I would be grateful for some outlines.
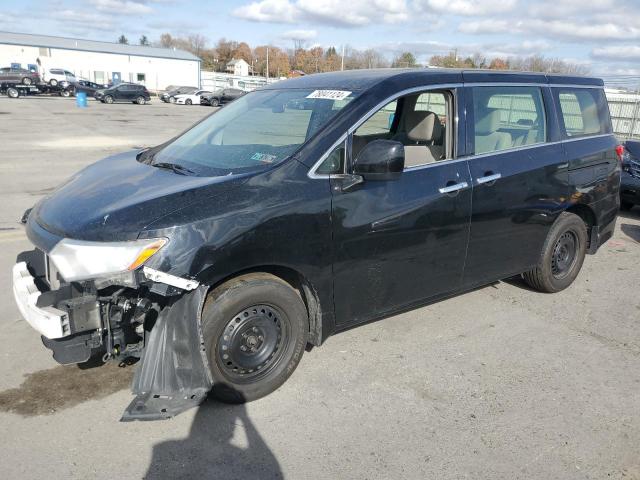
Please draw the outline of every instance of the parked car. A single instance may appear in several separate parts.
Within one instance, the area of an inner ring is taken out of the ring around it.
[[[39,74],[26,69],[20,68],[5,67],[0,69],[0,83],[20,83],[24,85],[32,85],[36,84],[40,82],[40,78]]]
[[[175,102],[175,96],[181,94],[189,94],[194,92],[198,90],[198,87],[181,86],[175,88],[171,90],[168,90],[161,95],[160,98],[163,102],[167,103],[171,103]]]
[[[247,93],[239,89],[227,88],[213,93],[208,95],[203,95],[201,98],[201,104],[205,105],[209,105],[215,107],[231,102]]]
[[[19,309],[60,363],[81,363],[93,358],[141,357],[132,388],[136,395],[123,419],[165,418],[198,404],[209,394],[230,403],[254,400],[275,391],[294,371],[308,345],[321,345],[331,334],[519,274],[535,290],[555,293],[570,286],[579,273],[586,253],[594,254],[612,235],[619,207],[620,166],[602,81],[594,78],[480,71],[387,69],[311,75],[279,82],[247,94],[169,141],[152,148],[111,156],[86,168],[41,201],[27,215],[26,234],[36,248],[20,254],[13,269],[13,288]],[[305,109],[286,107],[304,101]]]
[[[73,94],[75,95],[80,92],[83,92],[87,94],[87,96],[94,96],[97,90],[105,90],[105,85],[101,85],[84,79],[78,79],[73,86]]]
[[[62,82],[66,82],[69,84],[74,84],[77,80],[75,76],[72,72],[63,69],[55,68],[51,68],[46,70],[44,81],[52,86],[56,86]]]
[[[175,96],[175,103],[177,104],[190,105],[195,104],[200,105],[202,96],[211,94],[212,92],[205,90],[198,90],[191,94],[180,94]]]
[[[624,151],[622,161],[622,168],[620,194],[621,196],[621,210],[630,210],[635,205],[640,204],[640,141],[634,140],[629,140],[624,143]]]
[[[111,104],[115,102],[132,102],[141,105],[150,100],[150,95],[145,86],[137,84],[127,83],[121,83],[103,90],[96,90],[94,97],[104,103]]]

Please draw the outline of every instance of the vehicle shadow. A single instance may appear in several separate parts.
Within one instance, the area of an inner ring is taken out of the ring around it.
[[[151,463],[144,478],[149,480],[160,479],[189,479],[193,478],[234,480],[271,479],[282,479],[283,475],[279,463],[252,423],[248,416],[244,405],[230,405],[222,404],[212,399],[208,399],[199,407],[187,438],[182,440],[173,440],[154,445]]]
[[[626,236],[639,243],[640,243],[640,226],[626,223],[622,223],[620,226],[621,230]]]

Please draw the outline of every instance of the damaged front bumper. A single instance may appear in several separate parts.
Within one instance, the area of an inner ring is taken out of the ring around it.
[[[212,385],[200,325],[200,315],[207,289],[194,280],[181,278],[148,268],[139,269],[119,282],[117,278],[65,283],[45,254],[37,249],[20,254],[12,271],[14,296],[21,314],[30,325],[42,335],[43,344],[53,352],[53,358],[61,364],[83,363],[95,360],[105,362],[109,360],[123,361],[132,358],[140,358],[131,388],[136,397],[125,411],[122,420],[152,420],[171,417],[202,402]]]

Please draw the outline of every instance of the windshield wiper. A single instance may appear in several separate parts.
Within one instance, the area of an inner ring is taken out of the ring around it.
[[[178,174],[185,175],[195,175],[196,173],[188,168],[178,164],[167,162],[159,162],[157,163],[151,163],[152,166],[159,168],[172,170],[174,172]]]

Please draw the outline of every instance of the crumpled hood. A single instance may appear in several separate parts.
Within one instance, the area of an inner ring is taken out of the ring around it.
[[[138,162],[136,156],[138,152],[132,151],[103,159],[79,172],[36,205],[31,213],[30,218],[47,230],[62,237],[93,241],[115,241],[135,239],[145,226],[167,214],[187,206],[197,200],[218,195],[240,185],[246,180],[247,176],[205,177],[186,176]]]

